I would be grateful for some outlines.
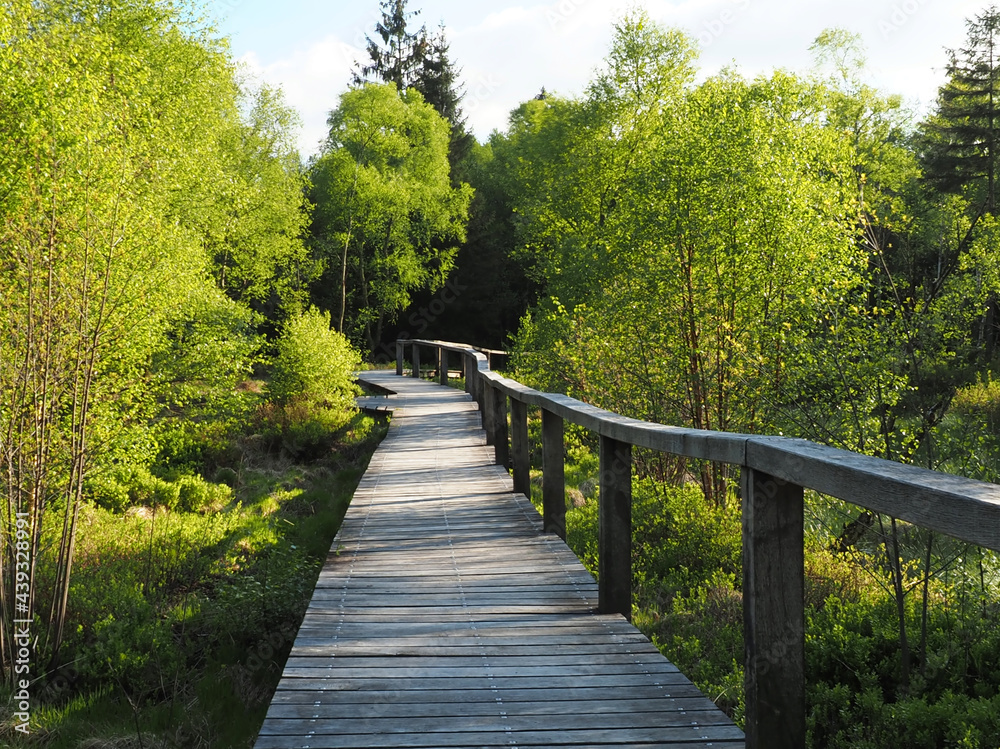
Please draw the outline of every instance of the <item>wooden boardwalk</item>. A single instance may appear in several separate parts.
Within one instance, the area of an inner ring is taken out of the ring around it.
[[[558,537],[541,534],[541,518],[524,496],[513,494],[508,474],[493,464],[492,448],[487,448],[475,404],[462,391],[374,371],[365,378],[398,393],[391,427],[361,482],[326,563],[256,743],[255,749],[361,747],[744,747],[743,734],[627,621],[618,615],[598,615],[596,582]]]

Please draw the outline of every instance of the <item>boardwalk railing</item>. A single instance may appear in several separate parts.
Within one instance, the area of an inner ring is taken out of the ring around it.
[[[1000,486],[866,456],[795,438],[758,436],[674,427],[627,418],[563,395],[539,392],[491,371],[486,355],[471,347],[435,340],[397,340],[396,373],[402,376],[406,349],[410,349],[413,376],[420,376],[421,349],[430,350],[442,384],[447,384],[452,355],[459,356],[466,389],[481,407],[488,443],[494,445],[497,463],[513,469],[514,490],[530,496],[527,408],[538,407],[542,415],[543,486],[543,529],[565,538],[563,427],[564,419],[596,433],[600,437],[599,554],[599,607],[602,612],[631,616],[631,448],[637,446],[685,457],[741,465],[746,712],[747,749],[795,749],[805,745],[803,491],[807,488],[968,542],[1000,551]]]

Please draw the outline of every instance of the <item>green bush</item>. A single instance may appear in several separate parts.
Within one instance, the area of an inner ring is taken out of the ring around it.
[[[85,493],[97,507],[120,514],[132,506],[156,507],[187,512],[211,512],[221,510],[233,500],[233,489],[224,483],[212,483],[197,475],[168,471],[161,476],[153,475],[146,467],[134,466],[121,469],[110,475],[99,475],[88,479],[85,486]]]
[[[124,485],[114,478],[106,476],[99,476],[86,479],[84,493],[93,501],[95,505],[112,512],[123,513],[131,503],[128,487]]]
[[[269,392],[273,400],[280,404],[286,404],[294,400],[303,399],[313,404],[323,405],[334,409],[347,411],[353,408],[353,399],[360,392],[353,380],[353,372],[359,368],[361,361],[360,356],[343,335],[331,329],[329,314],[311,308],[288,322],[277,343],[277,352],[272,369]]]
[[[196,475],[192,476],[181,476],[176,482],[179,492],[177,509],[189,512],[211,512],[220,510],[230,503],[233,497],[232,489],[224,484],[213,484]]]

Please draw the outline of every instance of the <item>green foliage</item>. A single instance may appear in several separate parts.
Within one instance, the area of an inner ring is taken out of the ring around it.
[[[237,105],[246,113],[240,117],[230,116],[217,134],[218,150],[211,179],[217,185],[210,202],[188,207],[190,221],[202,233],[204,246],[212,261],[211,271],[217,287],[234,300],[245,303],[276,326],[305,306],[307,294],[306,283],[313,278],[316,268],[308,258],[303,236],[309,219],[305,194],[307,185],[293,142],[299,116],[282,101],[281,92],[263,84],[245,85]]]
[[[255,452],[255,440],[243,439],[237,492],[186,474],[159,479],[137,470],[121,477],[125,493],[166,485],[179,488],[175,509],[134,508],[123,514],[85,505],[80,513],[86,532],[79,535],[64,667],[35,685],[34,730],[53,748],[75,749],[85,739],[142,732],[147,745],[242,745],[251,740],[266,709],[322,563],[367,459],[385,428],[358,414],[337,434],[337,452],[316,463],[296,465]],[[235,500],[200,512],[221,497]],[[246,717],[233,726],[232,715],[236,712]]]
[[[215,429],[215,438],[246,419],[255,403],[240,386],[257,362],[260,345],[255,329],[259,321],[242,303],[254,303],[262,313],[294,309],[301,299],[304,255],[300,234],[305,222],[302,175],[287,145],[292,119],[277,94],[264,88],[244,96],[225,44],[193,20],[185,3],[139,0],[109,9],[103,0],[53,1],[14,4],[4,10],[0,71],[0,283],[0,457],[16,469],[0,478],[5,520],[0,522],[0,569],[13,571],[10,518],[19,511],[28,513],[33,529],[31,564],[41,564],[47,548],[59,549],[54,578],[32,573],[31,578],[55,590],[31,586],[30,603],[55,600],[40,626],[39,663],[55,657],[65,636],[66,601],[80,503],[92,492],[103,506],[123,509],[128,503],[175,509],[180,501],[180,485],[145,471],[164,446],[167,458],[195,473],[209,459],[202,437]],[[0,639],[0,660],[7,670],[9,634]],[[218,283],[237,303],[214,290],[212,272],[221,262]],[[188,425],[209,422],[227,426],[198,429]],[[13,577],[4,571],[3,586],[13,586]]]
[[[318,254],[326,260],[326,272],[318,285],[336,295],[322,300],[327,308],[335,309],[335,328],[375,350],[384,326],[409,304],[411,292],[421,288],[440,289],[449,273],[458,244],[464,239],[471,187],[451,184],[448,158],[449,124],[412,88],[400,93],[391,85],[369,84],[342,94],[339,107],[330,114],[330,132],[322,154],[311,168],[312,202],[316,205],[312,230]]]
[[[336,410],[348,411],[353,409],[353,398],[360,392],[353,380],[353,373],[360,365],[360,357],[342,334],[330,328],[330,315],[311,308],[288,322],[276,344],[277,351],[273,362],[269,391],[273,399],[280,404],[287,404],[297,399],[309,404],[320,405]]]
[[[776,431],[785,405],[800,395],[789,391],[789,377],[826,374],[822,356],[795,358],[797,348],[824,340],[819,320],[861,290],[865,259],[855,240],[858,211],[850,142],[824,123],[824,94],[818,86],[782,73],[749,82],[728,71],[692,88],[691,41],[640,16],[619,23],[606,71],[598,76],[582,102],[545,99],[526,103],[513,116],[507,143],[496,138],[495,151],[516,150],[517,211],[523,218],[522,243],[534,258],[549,297],[524,320],[516,342],[518,375],[637,418],[708,429],[754,432]],[[721,466],[697,467],[705,495],[724,502],[731,474]]]
[[[200,476],[187,474],[173,475],[168,474],[168,479],[156,476],[143,466],[133,466],[96,476],[88,480],[85,486],[85,495],[93,501],[96,506],[115,513],[122,513],[131,507],[163,508],[169,510],[175,509],[186,512],[216,512],[229,504],[233,496],[231,488],[227,485],[208,482]]]

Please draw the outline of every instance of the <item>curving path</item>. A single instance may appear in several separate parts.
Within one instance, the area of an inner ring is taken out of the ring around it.
[[[390,430],[368,467],[332,547],[254,748],[259,749],[375,747],[744,747],[743,734],[623,617],[597,614],[596,582],[559,538],[541,533],[541,518],[525,497],[512,493],[510,476],[493,462],[493,448],[487,448],[475,402],[458,390],[385,372],[367,372],[363,378],[397,393],[389,398],[366,399],[368,408],[384,403],[395,410]]]

